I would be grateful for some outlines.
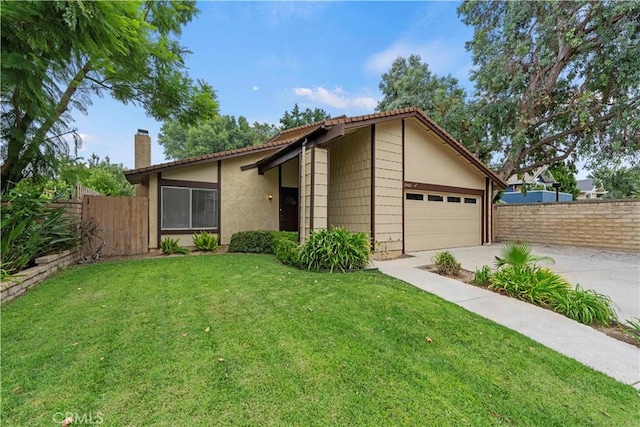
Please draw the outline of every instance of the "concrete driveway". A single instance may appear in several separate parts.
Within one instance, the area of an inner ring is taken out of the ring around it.
[[[532,245],[534,255],[549,256],[555,260],[555,264],[548,267],[559,273],[573,284],[579,284],[584,288],[592,289],[599,293],[609,296],[615,304],[620,321],[634,318],[640,318],[640,254],[614,252],[594,249],[563,246]],[[502,244],[495,244],[490,246],[459,248],[449,250],[458,260],[464,269],[472,271],[485,265],[494,266],[494,257],[499,254]],[[411,252],[410,255],[414,256],[415,265],[424,265],[432,263],[431,258],[438,251]]]

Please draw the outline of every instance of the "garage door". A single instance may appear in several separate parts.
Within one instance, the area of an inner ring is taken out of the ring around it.
[[[406,191],[405,196],[405,252],[480,245],[482,225],[481,212],[482,207],[481,196],[417,191]]]

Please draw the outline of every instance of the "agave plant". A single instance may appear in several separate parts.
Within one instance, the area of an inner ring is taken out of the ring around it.
[[[509,242],[503,246],[500,252],[500,256],[495,256],[495,266],[498,268],[508,265],[517,268],[539,264],[537,263],[548,265],[555,263],[553,258],[546,256],[538,256],[533,254],[532,249],[528,243],[521,243]]]

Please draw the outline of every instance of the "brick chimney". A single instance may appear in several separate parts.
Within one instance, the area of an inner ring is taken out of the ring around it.
[[[151,165],[151,140],[147,130],[142,129],[138,129],[137,133],[135,136],[135,167],[136,169],[149,166]]]

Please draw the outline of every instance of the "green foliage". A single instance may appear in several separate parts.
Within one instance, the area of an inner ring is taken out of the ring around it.
[[[588,325],[594,323],[609,325],[611,321],[616,319],[616,315],[611,305],[611,299],[592,290],[583,290],[578,284],[574,290],[567,281],[555,272],[538,266],[537,262],[545,262],[552,263],[554,259],[534,255],[527,244],[519,243],[508,243],[502,248],[500,257],[496,257],[496,266],[498,270],[491,275],[489,288],[503,291],[510,296],[554,309],[555,311],[572,319]]]
[[[273,254],[274,250],[273,246],[275,238],[281,238],[296,242],[298,241],[298,233],[294,232],[263,230],[259,230],[257,231],[247,231],[234,233],[231,238],[228,249],[229,252],[260,253]]]
[[[487,145],[495,147],[502,159],[498,174],[505,179],[514,173],[534,170],[538,167],[577,157],[588,157],[595,163],[613,159],[637,160],[640,155],[640,64],[640,2],[532,2],[464,1],[457,11],[464,23],[474,28],[473,40],[466,45],[472,53],[474,65],[470,75],[476,86],[477,121],[486,126],[485,139]]]
[[[525,265],[519,266],[507,265],[492,274],[489,289],[502,290],[507,294],[516,298],[545,306],[555,307],[555,302],[564,297],[570,290],[570,285],[567,281],[557,274],[550,270],[537,267],[533,265]]]
[[[193,126],[186,126],[177,121],[168,121],[163,124],[158,140],[159,144],[163,146],[166,159],[180,159],[251,146],[263,143],[275,135],[277,129],[271,124],[254,122],[251,126],[245,117],[241,116],[237,119],[233,116],[217,116]]]
[[[198,250],[205,251],[212,251],[216,249],[219,245],[218,244],[219,240],[218,235],[209,233],[205,231],[199,234],[197,233],[193,235],[192,240],[194,245]]]
[[[555,262],[551,257],[545,256],[538,256],[534,255],[530,246],[526,243],[508,242],[501,248],[500,255],[495,257],[495,265],[498,269],[504,266],[512,266],[518,268],[528,266],[538,263],[550,265]]]
[[[390,70],[383,74],[379,87],[384,97],[376,107],[376,111],[386,111],[409,107],[419,107],[429,116],[482,160],[488,163],[491,155],[491,148],[483,144],[482,128],[478,127],[479,121],[474,120],[473,105],[467,101],[467,95],[464,89],[459,85],[458,80],[449,75],[441,77],[431,72],[427,63],[422,63],[420,55],[411,55],[407,58],[399,57],[393,62]]]
[[[491,269],[488,265],[484,265],[480,270],[476,269],[474,276],[471,280],[471,283],[479,285],[489,285],[491,281],[492,275]]]
[[[366,267],[370,260],[370,241],[368,236],[363,233],[353,233],[343,228],[334,228],[330,230],[313,231],[302,247],[300,258],[302,265],[309,270],[330,270],[339,269],[342,271],[360,269]]]
[[[549,171],[553,176],[556,181],[560,184],[559,191],[562,192],[571,194],[573,196],[573,200],[577,200],[580,193],[575,176],[577,173],[577,169],[574,162],[568,161],[560,162],[554,164],[549,167]]]
[[[292,112],[286,111],[280,121],[281,125],[281,130],[285,130],[325,120],[331,117],[325,110],[317,108],[311,109],[307,108],[303,111],[301,111],[297,103],[296,103],[291,111]]]
[[[453,254],[448,251],[442,251],[440,252],[436,252],[432,259],[435,265],[437,273],[443,275],[455,275],[460,274],[461,266]]]
[[[590,289],[584,290],[577,284],[575,289],[560,295],[559,294],[552,304],[555,311],[581,323],[590,325],[594,323],[607,326],[617,319],[617,315],[612,307],[612,301],[608,296],[600,294]]]
[[[602,187],[608,192],[601,197],[604,199],[617,199],[640,198],[640,166],[632,167],[619,167],[615,168],[601,167],[592,172],[591,177],[598,187]]]
[[[273,252],[277,259],[281,261],[284,264],[299,268],[302,267],[300,253],[301,255],[301,247],[294,241],[285,237],[276,237],[273,241]]]
[[[199,13],[193,1],[138,1],[116,2],[58,1],[54,2],[3,2],[1,18],[1,45],[2,151],[1,186],[3,192],[27,176],[50,176],[56,171],[58,159],[69,151],[67,136],[72,135],[75,147],[82,143],[70,124],[70,108],[86,114],[92,96],[107,94],[119,101],[143,106],[147,114],[157,120],[177,120],[188,125],[216,114],[217,107],[212,88],[203,82],[194,82],[185,71],[185,57],[188,51],[178,44],[182,28]]]
[[[27,190],[20,192],[13,190],[8,193],[2,205],[2,209],[0,230],[1,235],[0,246],[1,267],[4,275],[10,275],[29,267],[35,258],[75,247],[78,237],[74,227],[73,219],[65,214],[65,207],[54,208],[47,206],[48,200],[41,198],[39,190]]]
[[[634,339],[640,344],[640,318],[636,318],[635,320],[631,319],[628,319],[625,324],[626,328],[622,328],[622,331],[627,335]]]
[[[161,248],[162,252],[166,255],[175,254],[188,254],[189,250],[180,246],[179,245],[178,239],[173,239],[169,237],[165,237],[160,243]]]

